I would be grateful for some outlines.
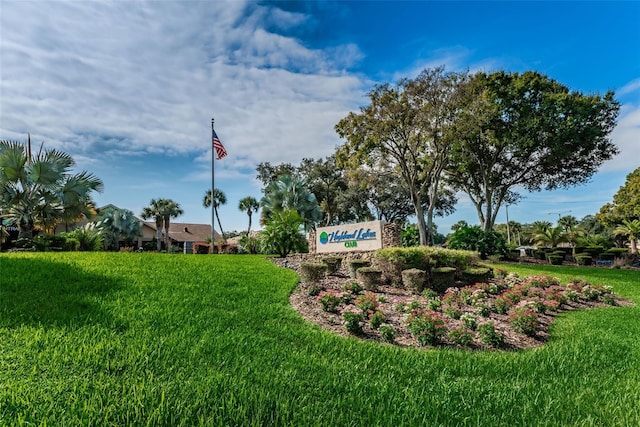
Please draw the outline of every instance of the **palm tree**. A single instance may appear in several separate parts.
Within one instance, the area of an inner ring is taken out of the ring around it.
[[[55,224],[63,218],[67,210],[72,211],[79,202],[88,202],[91,191],[102,191],[103,183],[99,178],[85,171],[75,174],[70,174],[75,162],[69,154],[53,149],[45,149],[41,146],[37,154],[32,154],[30,136],[26,145],[13,141],[0,140],[0,208],[10,222],[16,224],[19,230],[19,238],[32,238],[36,226],[47,229],[55,228]]]
[[[567,237],[560,226],[556,227],[551,227],[542,232],[536,233],[534,236],[534,241],[536,245],[541,246],[547,246],[556,247],[560,243],[567,241]]]
[[[249,218],[249,223],[248,227],[247,236],[249,236],[251,227],[252,214],[259,209],[259,202],[253,197],[249,196],[244,198],[239,201],[238,209],[241,211],[246,212]]]
[[[170,240],[169,233],[170,219],[175,218],[183,214],[185,212],[180,208],[179,204],[169,199],[164,199],[164,202],[162,206],[162,211],[161,211],[163,219],[165,232],[165,247],[167,251],[171,248],[169,246]]]
[[[153,218],[156,224],[156,232],[157,248],[158,252],[161,251],[162,233],[164,219],[163,214],[164,216],[163,209],[164,199],[152,199],[149,206],[143,208],[141,215],[142,219],[147,220]]]
[[[638,254],[637,241],[640,237],[640,220],[635,219],[631,221],[627,220],[622,220],[623,224],[616,227],[613,233],[615,235],[622,235],[627,237],[630,243],[631,249],[632,254]]]
[[[271,183],[265,190],[265,194],[260,203],[262,209],[261,220],[261,224],[266,224],[274,213],[290,209],[295,209],[303,219],[305,229],[309,230],[314,228],[316,223],[320,221],[322,217],[319,205],[315,196],[307,188],[305,181],[301,179],[288,176],[283,176]]]
[[[214,189],[214,196],[212,201],[212,194],[211,190],[207,190],[203,199],[203,206],[206,208],[213,206],[215,216],[217,220],[221,233],[224,243],[226,241],[219,217],[218,212],[218,207],[222,205],[226,204],[227,200],[225,193],[218,189]],[[216,243],[213,241],[212,245]]]

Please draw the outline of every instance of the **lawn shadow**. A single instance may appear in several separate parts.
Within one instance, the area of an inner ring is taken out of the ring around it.
[[[103,274],[98,274],[86,271],[75,265],[48,259],[8,257],[0,257],[0,327],[12,328],[27,325],[62,326],[79,327],[94,324],[103,324],[108,327],[123,328],[104,306],[105,297],[122,287],[121,281]]]

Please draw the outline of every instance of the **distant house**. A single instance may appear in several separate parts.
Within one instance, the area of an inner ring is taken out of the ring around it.
[[[178,246],[182,248],[184,253],[193,253],[193,247],[195,243],[205,245],[207,240],[211,238],[211,224],[175,223],[171,222],[169,229],[169,238],[172,246]],[[157,229],[155,221],[151,222],[142,222],[142,235],[138,240],[138,246],[143,247],[146,242],[151,242],[157,237]],[[214,231],[215,241],[222,240],[221,235],[216,231]]]

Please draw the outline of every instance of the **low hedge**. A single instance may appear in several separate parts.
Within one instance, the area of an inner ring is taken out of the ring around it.
[[[369,267],[371,266],[371,262],[366,260],[360,259],[354,259],[350,261],[349,262],[349,273],[351,278],[355,279],[357,276],[357,270],[364,267]]]
[[[322,263],[316,263],[302,262],[300,269],[300,273],[301,279],[303,283],[313,283],[318,281],[324,277],[326,273],[328,268],[326,264]]]
[[[438,292],[444,293],[448,288],[455,286],[455,281],[456,269],[452,267],[439,267],[431,270],[430,279],[429,284],[432,289]]]
[[[582,254],[580,255],[576,255],[575,258],[577,264],[580,265],[587,266],[592,265],[592,258],[590,255],[586,254]]]
[[[375,291],[377,290],[382,281],[382,272],[380,269],[373,267],[362,267],[357,270],[357,279],[361,282],[363,286],[366,290]]]
[[[477,267],[473,268],[470,268],[463,270],[459,277],[461,281],[464,286],[468,285],[472,285],[476,283],[484,283],[489,281],[493,276],[493,270],[488,267]]]
[[[550,264],[555,265],[561,265],[564,258],[564,257],[559,255],[555,255],[551,254],[553,255],[547,255],[547,259]]]
[[[613,254],[617,257],[622,257],[628,253],[629,253],[629,249],[627,248],[611,248],[607,250],[608,253],[612,253]]]
[[[336,274],[340,268],[343,258],[339,256],[328,256],[322,258],[322,262],[327,265],[327,274],[332,275]]]
[[[402,286],[402,271],[414,268],[426,271],[427,273],[434,268],[449,267],[454,268],[454,270],[461,271],[473,265],[479,258],[477,252],[458,250],[452,250],[429,246],[417,246],[419,247],[399,248],[387,248],[376,251],[374,264],[382,270],[383,274],[383,280],[393,286],[399,287]]]
[[[418,294],[422,292],[426,283],[427,275],[426,271],[418,269],[410,269],[402,271],[402,280],[404,288]]]

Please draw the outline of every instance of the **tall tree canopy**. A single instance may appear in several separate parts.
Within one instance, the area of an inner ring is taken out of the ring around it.
[[[51,230],[59,223],[69,218],[91,210],[92,204],[90,196],[93,191],[102,191],[103,185],[102,181],[92,174],[85,171],[73,174],[72,169],[76,163],[69,154],[53,149],[46,149],[41,146],[37,153],[32,153],[30,139],[26,144],[13,141],[0,141],[0,212],[18,227],[21,238],[31,238],[35,227]]]
[[[608,92],[603,96],[572,92],[565,86],[537,72],[513,73],[500,72],[489,74],[478,72],[460,91],[464,100],[456,125],[456,142],[453,147],[452,161],[447,171],[450,182],[468,195],[475,206],[484,229],[491,229],[502,203],[515,203],[521,196],[517,190],[537,191],[568,187],[586,182],[605,161],[613,157],[618,151],[608,137],[614,127],[620,104],[614,100],[613,92]]]
[[[385,84],[376,86],[368,93],[370,104],[356,113],[351,112],[336,125],[336,132],[347,141],[337,150],[337,158],[340,165],[352,169],[365,165],[374,170],[391,168],[396,170],[408,190],[417,220],[421,244],[429,244],[432,217],[436,204],[442,172],[447,165],[452,135],[450,131],[456,112],[456,86],[465,79],[463,75],[444,72],[443,68],[424,70],[415,80],[403,79],[395,85]],[[428,201],[425,213],[423,188],[427,189]]]
[[[625,183],[613,197],[613,201],[604,205],[596,216],[599,221],[606,225],[615,225],[622,224],[623,220],[633,221],[634,220],[640,220],[640,167],[627,175]]]

